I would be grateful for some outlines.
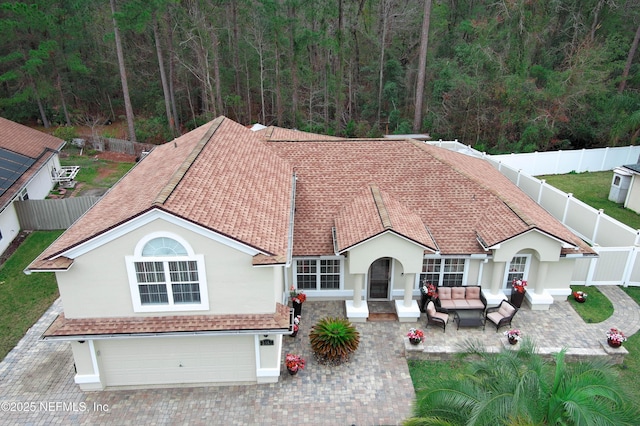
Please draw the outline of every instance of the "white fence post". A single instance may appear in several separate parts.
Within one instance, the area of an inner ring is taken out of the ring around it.
[[[635,246],[631,247],[631,251],[629,252],[622,280],[622,285],[627,288],[630,280],[631,275],[637,256],[637,250]]]
[[[567,197],[563,214],[562,221],[563,224],[566,224],[567,220],[566,220],[568,213],[570,205],[571,200],[573,196],[573,194],[571,193],[566,193]]]
[[[596,241],[596,238],[603,212],[604,213],[603,209],[599,209],[598,211],[598,215],[596,219],[596,222],[594,227],[593,232],[591,239],[592,241]]]
[[[538,194],[537,203],[540,204],[541,204],[542,195],[543,189],[546,183],[546,180],[542,179],[540,182]]]

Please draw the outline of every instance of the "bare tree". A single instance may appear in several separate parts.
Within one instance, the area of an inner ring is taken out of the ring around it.
[[[172,114],[168,83],[165,70],[162,47],[158,29],[158,22],[154,13],[154,16],[152,26],[158,60],[160,74],[165,104],[166,114],[169,126],[171,131],[174,136],[176,135],[175,129],[175,125]]]
[[[125,112],[128,126],[129,138],[132,142],[136,142],[136,138],[134,124],[134,117],[129,92],[127,80],[127,76],[124,62],[124,58],[121,40],[118,26],[116,18],[116,7],[115,0],[110,0],[110,4],[111,8],[114,31],[115,42],[121,80],[125,107]]]
[[[419,132],[421,126],[423,101],[426,67],[427,51],[429,38],[430,16],[431,12],[432,0],[425,0],[424,5],[424,13],[422,26],[419,60],[417,83],[416,91],[415,106],[413,129],[415,132]]]

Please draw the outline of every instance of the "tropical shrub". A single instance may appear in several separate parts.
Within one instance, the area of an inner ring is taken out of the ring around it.
[[[340,364],[344,362],[348,361],[350,355],[358,348],[360,337],[359,333],[353,325],[345,318],[326,317],[320,320],[313,326],[309,335],[311,347],[318,361],[322,363]]]
[[[523,344],[518,351],[504,349],[498,353],[490,353],[479,344],[470,344],[467,352],[461,355],[467,362],[464,371],[453,377],[443,377],[435,384],[418,392],[413,418],[405,420],[404,425],[424,425],[428,424],[451,425],[608,425],[612,426],[636,424],[640,414],[637,407],[620,383],[613,367],[605,359],[595,359],[583,362],[566,363],[564,350],[556,354],[550,362],[537,353],[532,342],[524,339]]]

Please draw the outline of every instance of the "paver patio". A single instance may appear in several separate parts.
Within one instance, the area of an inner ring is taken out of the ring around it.
[[[424,314],[419,323],[371,322],[355,325],[361,334],[360,346],[350,363],[335,367],[319,365],[311,354],[308,339],[309,327],[323,316],[344,316],[344,304],[340,302],[306,302],[303,306],[301,331],[296,338],[285,336],[284,353],[291,352],[302,354],[308,366],[296,376],[282,374],[279,383],[267,385],[171,388],[144,390],[112,390],[88,393],[80,391],[74,381],[73,358],[68,344],[59,342],[44,342],[38,339],[62,308],[58,299],[0,364],[0,402],[3,411],[0,422],[4,424],[114,424],[123,425],[160,424],[244,425],[248,424],[353,425],[399,424],[411,414],[411,407],[415,396],[404,353],[404,337],[409,327],[416,326],[424,329],[425,319]],[[618,287],[598,287],[614,303],[615,311],[611,318],[599,324],[585,324],[567,302],[555,303],[549,311],[532,311],[525,307],[515,317],[513,326],[521,329],[525,335],[534,337],[538,347],[564,347],[598,350],[607,329],[616,326],[630,336],[640,329],[640,307]],[[427,347],[459,348],[468,339],[480,339],[488,346],[501,346],[502,333],[489,326],[484,331],[480,328],[461,328],[459,332],[451,321],[444,334],[440,328],[430,327],[425,330]]]

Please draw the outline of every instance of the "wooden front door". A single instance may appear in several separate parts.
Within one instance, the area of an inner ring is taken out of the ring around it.
[[[369,270],[369,283],[368,300],[389,300],[389,288],[391,273],[391,258],[381,258],[372,263]]]

